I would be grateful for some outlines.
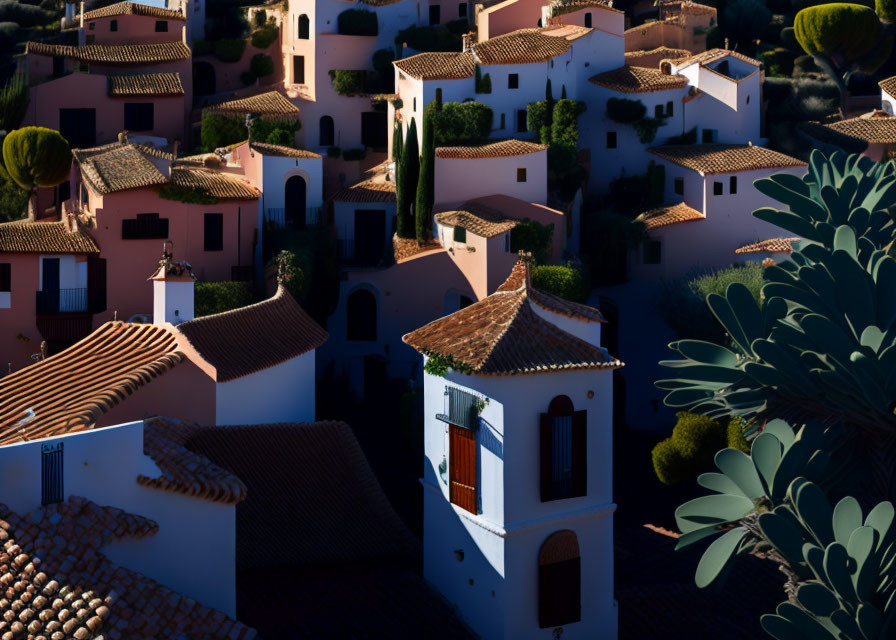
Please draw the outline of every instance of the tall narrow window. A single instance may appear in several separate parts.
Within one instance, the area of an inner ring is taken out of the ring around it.
[[[527,132],[527,110],[517,110],[517,132]]]
[[[518,168],[517,171],[517,182],[526,182],[527,180],[527,169],[525,168]]]
[[[587,29],[592,27],[592,14],[589,12],[585,14],[584,19],[584,25]]]
[[[449,455],[450,469],[449,498],[452,503],[472,513],[476,514],[478,510],[477,505],[478,500],[477,491],[477,461],[475,432],[469,429],[451,424],[449,428]]]
[[[558,627],[581,620],[581,561],[576,534],[570,530],[562,530],[553,534],[546,539],[539,552],[538,616],[540,628]]]
[[[64,501],[63,448],[63,441],[52,444],[43,444],[41,448],[41,498],[43,506]]]
[[[304,56],[293,55],[293,84],[305,84],[305,65]]]
[[[575,411],[573,404],[569,397],[561,395],[554,398],[549,405],[548,413],[541,415],[541,502],[587,495],[587,437],[586,433],[587,419],[587,411]]]
[[[429,22],[430,26],[435,26],[440,24],[440,5],[429,5]]]
[[[664,109],[662,104],[657,104],[659,105],[655,105],[655,110],[654,117],[658,119],[660,119],[664,117]]]
[[[223,251],[223,213],[206,213],[204,216],[204,251]]]
[[[458,18],[467,18],[467,9],[468,11],[466,0],[458,5]]]
[[[702,129],[702,143],[706,144],[715,142],[715,130],[711,129]]]
[[[684,195],[684,179],[681,177],[675,177],[674,180],[674,193],[678,195]]]
[[[731,176],[729,182],[729,195],[733,195],[737,193],[737,176]]]
[[[499,129],[504,129],[506,126],[506,114],[501,112],[500,117],[500,124]]]
[[[719,195],[723,195],[724,191],[724,184],[720,181],[714,181],[713,186],[713,194],[717,196]]]
[[[330,146],[334,144],[335,133],[334,126],[334,121],[332,117],[328,115],[320,117],[319,126],[319,132],[320,146]]]
[[[457,226],[453,228],[453,241],[459,243],[466,244],[466,229],[462,227]]]
[[[608,131],[606,135],[606,147],[609,149],[613,149],[617,148],[617,132],[613,131]]]
[[[668,117],[672,117],[674,114],[674,102],[669,100],[666,104],[665,116]]]
[[[519,89],[519,74],[515,73],[508,74],[508,89]]]
[[[310,39],[310,18],[305,14],[301,14],[298,19],[298,39]]]
[[[11,263],[0,263],[0,292],[11,292]]]
[[[113,32],[117,32],[118,30],[118,24],[117,20],[114,19],[110,21],[110,31]]]

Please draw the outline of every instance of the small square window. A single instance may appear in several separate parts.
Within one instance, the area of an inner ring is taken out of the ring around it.
[[[659,104],[655,106],[654,118],[660,119],[664,117],[664,109],[662,104]]]
[[[110,31],[113,32],[117,32],[118,30],[118,24],[117,20],[111,20],[110,23]]]
[[[731,176],[729,182],[729,194],[733,195],[737,193],[737,176]]]
[[[711,143],[715,142],[715,130],[709,129],[702,129],[702,141],[704,144]]]
[[[88,29],[92,31],[96,29],[95,28],[96,24],[94,22],[90,22],[88,26]]]
[[[643,263],[651,265],[660,264],[661,262],[661,241],[655,240],[648,240],[643,243]]]
[[[466,243],[466,229],[462,227],[454,227],[453,234],[453,241],[459,243]]]
[[[617,148],[617,132],[613,131],[608,131],[606,135],[606,147],[609,149],[613,149]]]
[[[517,171],[517,182],[526,182],[527,180],[527,172],[526,168],[518,168]]]
[[[513,73],[508,75],[508,89],[515,89],[519,88],[519,74]]]
[[[684,195],[684,179],[680,177],[676,177],[674,180],[674,193],[678,195]]]
[[[161,20],[155,22],[155,32],[168,32],[168,21]]]
[[[719,181],[715,181],[713,185],[713,191],[714,195],[723,195],[723,183]]]
[[[674,102],[669,100],[666,104],[666,109],[665,116],[668,117],[672,117],[674,114]]]

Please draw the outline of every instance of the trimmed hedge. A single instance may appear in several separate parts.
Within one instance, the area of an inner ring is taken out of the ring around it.
[[[66,180],[70,172],[72,157],[69,142],[57,131],[49,128],[29,126],[12,131],[3,140],[2,151],[3,163],[11,179],[22,188],[28,190],[44,187],[53,187]]]
[[[243,119],[224,116],[220,114],[210,113],[203,116],[200,132],[202,147],[209,152],[215,149],[239,142],[247,139],[248,135]]]
[[[515,253],[522,251],[531,252],[536,264],[546,264],[550,260],[554,227],[553,223],[547,225],[525,218],[515,227],[511,231],[511,251]]]
[[[537,265],[531,269],[532,284],[535,288],[575,302],[586,303],[589,292],[581,271],[571,266],[553,265]]]
[[[194,286],[194,309],[196,318],[223,312],[246,306],[254,302],[251,288],[247,282],[223,281],[225,282],[196,282]]]
[[[491,131],[493,119],[493,112],[491,108],[481,102],[450,102],[444,104],[442,110],[433,114],[433,123],[436,146],[471,145],[482,143],[489,137]]]
[[[251,41],[252,46],[261,49],[266,49],[278,39],[279,29],[278,25],[272,23],[264,26],[259,29],[252,34]]]
[[[412,26],[399,31],[395,39],[396,49],[401,51],[404,44],[411,49],[422,52],[453,52],[460,51],[462,47],[462,36],[468,29],[468,22],[464,19],[449,22],[445,25],[437,26]]]
[[[246,41],[241,38],[221,39],[214,43],[214,52],[216,57],[221,61],[227,63],[234,63],[239,61],[242,57],[246,47]]]
[[[374,36],[378,35],[378,25],[376,12],[360,9],[347,9],[339,14],[337,21],[337,32],[342,35]]]
[[[265,120],[257,119],[250,122],[250,136],[252,140],[274,144],[279,144],[283,146],[295,147],[295,132],[301,129],[301,124],[298,120],[293,121]]]
[[[846,3],[830,3],[805,8],[797,13],[794,23],[795,37],[806,53],[813,56],[817,54],[842,56],[847,64],[867,56],[877,44],[881,28],[880,21],[872,8],[863,5]]]
[[[250,71],[254,76],[259,78],[271,75],[274,71],[274,63],[272,58],[265,54],[255,54],[250,61]]]
[[[23,27],[32,27],[46,24],[53,19],[52,15],[38,7],[13,0],[0,0],[0,22],[11,22]],[[58,22],[56,26],[58,30]]]
[[[363,70],[331,70],[329,73],[334,90],[340,95],[349,96],[363,95],[366,91],[366,78],[367,72]]]

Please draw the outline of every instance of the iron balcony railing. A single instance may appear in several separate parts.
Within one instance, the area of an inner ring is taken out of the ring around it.
[[[42,314],[69,313],[83,313],[88,311],[88,288],[68,288],[64,289],[44,290],[36,292],[36,301],[37,313]]]
[[[266,208],[265,213],[265,222],[270,222],[281,228],[291,226],[292,228],[313,227],[321,225],[322,215],[322,207],[306,207],[304,213],[304,217],[300,209],[290,216],[289,225],[287,223],[287,210],[284,208]]]

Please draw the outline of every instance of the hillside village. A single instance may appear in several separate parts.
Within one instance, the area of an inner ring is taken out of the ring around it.
[[[896,7],[763,1],[621,0],[293,0],[246,6],[221,0],[20,3],[0,1],[2,171],[0,175],[0,537],[0,639],[459,638],[506,639],[774,638],[803,640],[896,638],[894,480],[896,381],[896,253],[896,64],[891,58]]]

